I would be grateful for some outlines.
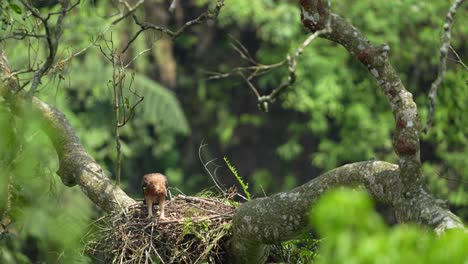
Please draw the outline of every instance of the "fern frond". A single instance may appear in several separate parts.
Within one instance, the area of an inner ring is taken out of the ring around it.
[[[248,184],[244,183],[244,182],[241,177],[238,173],[236,168],[232,165],[231,164],[227,158],[228,157],[225,157],[223,158],[226,164],[237,180],[241,186],[241,187],[247,198],[247,200],[251,200],[251,195],[249,191],[248,190]]]
[[[137,116],[140,115],[146,120],[164,129],[168,129],[185,135],[190,132],[188,122],[176,96],[169,90],[165,88],[156,82],[142,75],[137,75],[135,79],[135,87],[137,87],[137,92],[145,98],[142,106],[137,111]]]

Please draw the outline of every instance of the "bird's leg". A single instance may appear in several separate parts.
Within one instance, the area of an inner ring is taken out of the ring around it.
[[[154,216],[153,215],[152,209],[153,201],[152,197],[148,196],[146,197],[145,198],[148,211],[148,215],[147,219],[150,219]]]
[[[162,198],[161,196],[159,200],[160,212],[160,219],[168,219],[165,216],[165,211],[166,199],[163,195]]]

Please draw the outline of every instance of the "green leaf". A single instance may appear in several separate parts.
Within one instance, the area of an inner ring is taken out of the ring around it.
[[[10,8],[18,14],[22,14],[22,10],[17,4],[11,3],[10,6]]]

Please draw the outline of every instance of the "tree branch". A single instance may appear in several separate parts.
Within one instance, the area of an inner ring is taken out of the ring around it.
[[[248,62],[251,66],[243,67],[237,67],[226,73],[215,73],[207,79],[213,80],[230,77],[234,74],[239,75],[251,89],[257,98],[258,105],[259,109],[267,113],[270,105],[273,104],[280,95],[295,83],[296,79],[296,68],[297,60],[306,48],[311,44],[313,40],[322,35],[331,31],[330,24],[331,21],[328,15],[324,24],[324,28],[316,31],[309,35],[291,55],[287,54],[284,59],[276,63],[267,65],[259,63],[251,56],[246,48],[238,41],[234,39],[234,43],[230,43],[235,51],[239,54],[241,58]],[[268,94],[261,95],[258,89],[252,84],[252,80],[257,77],[263,75],[272,70],[288,65],[288,77],[276,87]],[[330,7],[330,3],[328,0],[324,9],[329,13]]]
[[[59,43],[59,39],[62,33],[62,26],[65,16],[70,9],[68,9],[69,2],[67,1],[60,2],[62,7],[59,13],[51,13],[46,17],[42,16],[37,9],[24,0],[20,0],[23,5],[30,11],[33,16],[40,20],[43,24],[45,32],[45,37],[47,42],[48,50],[48,55],[45,62],[40,68],[40,69],[34,72],[33,80],[28,94],[29,98],[33,96],[35,91],[40,83],[42,77],[49,69],[53,65],[57,51]],[[53,32],[49,23],[48,23],[51,16],[56,14],[59,15],[55,24],[55,29]],[[79,1],[71,7],[72,8],[81,2]]]
[[[339,186],[364,186],[374,199],[382,203],[391,205],[395,210],[398,221],[410,221],[430,226],[440,232],[450,228],[463,228],[463,224],[459,218],[443,207],[431,196],[420,188],[417,195],[409,199],[400,194],[404,184],[399,178],[400,172],[397,165],[380,161],[367,161],[346,165],[328,172],[288,192],[279,193],[269,197],[256,199],[243,204],[237,209],[233,219],[233,237],[231,241],[231,250],[236,263],[263,263],[268,255],[268,245],[275,244],[297,237],[309,228],[308,221],[310,207],[326,191]]]
[[[122,52],[123,54],[138,37],[143,32],[150,29],[161,32],[173,39],[177,38],[189,28],[193,26],[201,23],[207,20],[213,20],[217,18],[221,9],[224,5],[224,0],[217,0],[214,10],[207,10],[200,15],[196,18],[188,21],[178,29],[173,31],[168,28],[147,22],[140,22],[137,17],[133,14],[133,18],[135,22],[140,28],[134,36],[130,40],[124,48],[123,48]]]
[[[62,182],[67,186],[72,186],[79,185],[82,191],[98,206],[106,212],[116,211],[129,206],[135,203],[123,190],[113,185],[100,166],[86,151],[77,136],[64,114],[57,109],[34,97],[33,96],[31,105],[26,99],[27,95],[22,91],[20,91],[16,78],[12,76],[9,64],[2,50],[0,50],[0,96],[6,100],[12,102],[14,112],[18,115],[30,110],[38,119],[42,121],[42,128],[52,142],[59,158],[59,168],[57,173],[61,178]]]
[[[450,47],[451,33],[453,22],[457,11],[459,7],[463,4],[464,0],[455,0],[451,6],[446,16],[445,21],[443,27],[444,32],[442,44],[440,48],[440,60],[437,78],[434,81],[431,85],[431,88],[428,96],[429,102],[429,115],[426,124],[424,128],[424,133],[428,133],[433,121],[434,114],[435,108],[435,104],[437,91],[443,81],[447,67],[447,59]]]
[[[126,18],[130,15],[134,13],[144,2],[144,0],[140,0],[132,7],[126,2],[125,1],[121,1],[125,8],[123,9],[126,9],[126,12],[122,14],[119,18],[112,22],[112,25],[114,25],[118,23]]]
[[[365,187],[375,200],[393,206],[398,222],[413,222],[432,227],[439,233],[451,228],[465,228],[460,219],[449,211],[444,205],[429,194],[422,187],[421,163],[419,156],[419,121],[416,104],[388,60],[389,46],[385,45],[378,47],[372,45],[364,35],[338,15],[331,13],[320,0],[300,0],[301,10],[301,22],[312,32],[318,32],[324,29],[330,18],[330,31],[321,36],[345,47],[353,55],[369,70],[386,96],[391,108],[396,124],[393,146],[399,158],[399,165],[378,161],[370,161],[351,164],[340,167],[314,179],[307,183],[288,192],[281,193],[265,198],[256,199],[241,205],[236,211],[233,221],[233,236],[231,242],[231,252],[234,263],[263,263],[268,255],[268,245],[292,239],[307,230],[309,208],[324,192],[334,187],[360,185]]]
[[[396,124],[393,142],[393,148],[399,158],[399,164],[401,171],[402,180],[404,184],[405,192],[416,191],[422,182],[419,139],[419,120],[416,103],[413,100],[412,95],[405,87],[394,69],[388,59],[390,47],[387,44],[377,47],[370,43],[366,37],[343,18],[335,14],[331,13],[331,32],[321,36],[342,45],[366,67],[375,79],[387,98],[391,108]],[[305,27],[313,32],[323,29],[327,14],[325,11],[321,0],[301,0],[301,20]]]

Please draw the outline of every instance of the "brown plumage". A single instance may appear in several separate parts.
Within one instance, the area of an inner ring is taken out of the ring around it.
[[[148,218],[151,218],[153,216],[152,207],[155,203],[159,204],[160,210],[160,218],[165,220],[165,216],[164,212],[166,200],[167,192],[167,177],[159,173],[152,173],[144,175],[143,180],[143,188],[145,200],[148,210]]]

